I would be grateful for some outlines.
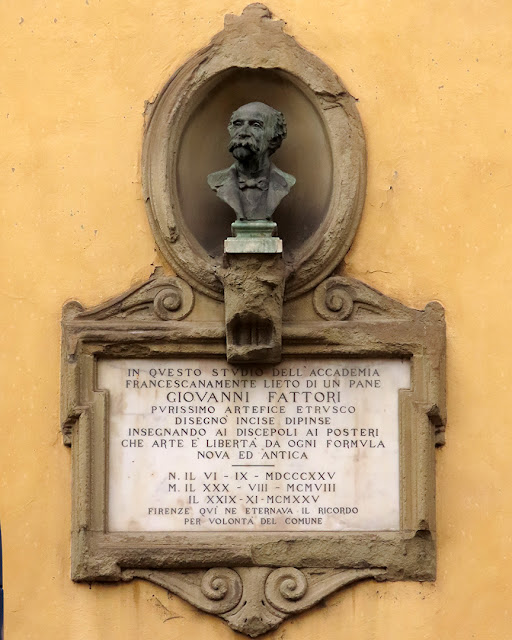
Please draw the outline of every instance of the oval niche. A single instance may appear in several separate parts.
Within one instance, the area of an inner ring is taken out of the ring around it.
[[[293,265],[294,258],[321,227],[327,213],[332,184],[332,156],[330,146],[322,116],[306,94],[307,89],[286,73],[273,70],[234,69],[220,74],[208,83],[187,123],[178,149],[177,178],[179,208],[185,226],[204,251],[214,259],[222,256],[224,239],[232,234],[230,226],[236,217],[233,210],[216,196],[208,186],[206,180],[208,174],[227,167],[234,161],[227,149],[229,140],[227,125],[232,112],[243,104],[257,101],[266,103],[282,112],[287,122],[288,134],[281,147],[272,157],[274,164],[297,179],[296,184],[279,205],[272,219],[278,224],[278,235],[283,241],[284,260]]]
[[[284,113],[289,134],[272,159],[278,168],[296,177],[296,184],[282,201],[273,216],[283,243],[283,254],[287,269],[285,297],[291,299],[313,288],[333,271],[348,251],[358,225],[363,204],[366,180],[364,135],[354,100],[331,69],[284,32],[282,22],[271,20],[269,11],[262,5],[249,5],[241,16],[226,16],[225,29],[216,35],[208,46],[186,62],[169,81],[148,110],[144,142],[142,172],[144,193],[151,227],[162,254],[178,274],[195,288],[212,297],[222,300],[223,292],[218,273],[222,268],[223,240],[231,235],[230,226],[236,214],[209,189],[206,178],[210,173],[229,167],[233,160],[227,149],[229,140],[227,125],[232,112],[247,102],[262,101]]]

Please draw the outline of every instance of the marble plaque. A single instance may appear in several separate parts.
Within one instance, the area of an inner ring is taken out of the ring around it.
[[[399,389],[410,388],[410,361],[395,359],[289,359],[274,367],[228,365],[224,359],[111,359],[98,361],[98,389],[109,391],[108,464],[108,531],[230,532],[323,531],[395,531],[399,529],[400,507],[399,470]]]

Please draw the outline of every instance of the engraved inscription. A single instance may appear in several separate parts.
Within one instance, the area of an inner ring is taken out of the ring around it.
[[[399,526],[399,390],[410,387],[410,364],[408,360],[316,358],[307,360],[289,359],[276,366],[233,366],[220,359],[99,360],[98,365],[98,387],[109,391],[108,530],[115,531],[346,531],[397,530]]]

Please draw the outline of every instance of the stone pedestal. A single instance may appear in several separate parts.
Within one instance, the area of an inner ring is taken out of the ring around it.
[[[224,250],[226,254],[278,254],[282,253],[282,240],[275,236],[277,229],[277,223],[265,220],[259,220],[257,221],[236,221],[231,226],[234,237],[226,239],[224,243]]]
[[[228,362],[257,362],[278,363],[281,358],[281,334],[284,287],[284,265],[282,257],[282,241],[273,235],[277,229],[276,223],[264,220],[246,222],[238,221],[232,224],[232,230],[236,237],[225,239],[225,268],[221,276],[224,288],[226,331],[226,349]]]
[[[237,221],[232,224],[233,238],[225,239],[225,251],[226,267],[222,276],[224,288],[226,328],[227,358],[228,362],[253,362],[276,363],[281,360],[282,324],[282,312],[285,278],[284,263],[282,257],[282,240],[274,235],[277,231],[277,223],[266,220],[256,221]]]
[[[240,253],[226,255],[227,267],[223,277],[225,304],[227,356],[228,362],[257,362],[276,363],[281,360],[282,311],[284,288],[284,263],[280,254],[261,254]]]

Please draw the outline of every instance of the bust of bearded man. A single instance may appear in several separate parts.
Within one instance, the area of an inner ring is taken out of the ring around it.
[[[270,161],[270,157],[280,146],[287,133],[285,120],[282,113],[261,102],[253,102],[240,107],[232,114],[228,127],[228,131],[231,137],[229,149],[235,160],[234,164],[226,169],[210,174],[207,179],[209,186],[215,191],[217,196],[225,202],[234,210],[239,221],[271,220],[274,211],[296,182],[293,176],[280,170]]]

